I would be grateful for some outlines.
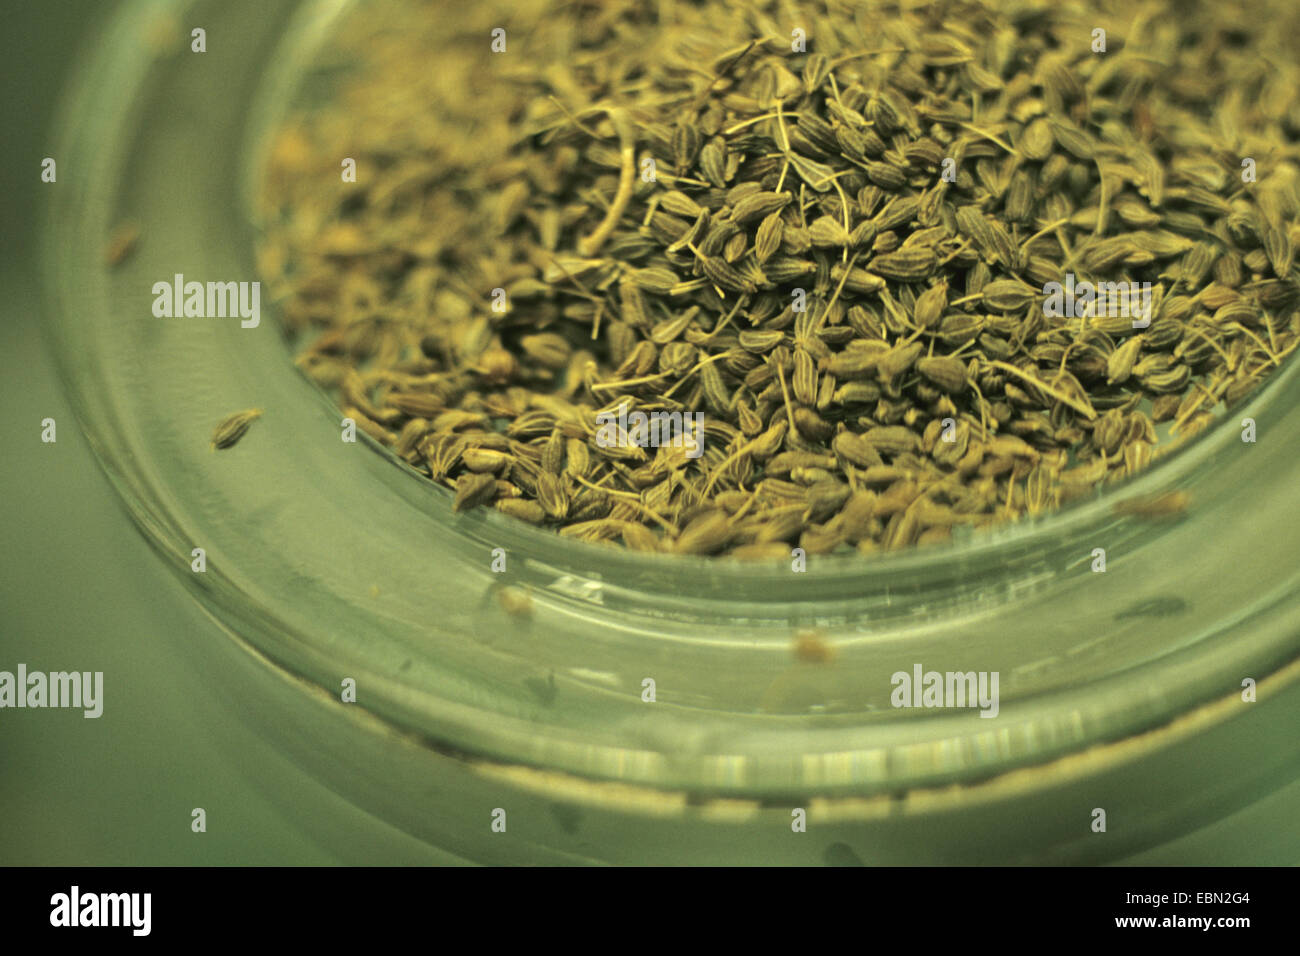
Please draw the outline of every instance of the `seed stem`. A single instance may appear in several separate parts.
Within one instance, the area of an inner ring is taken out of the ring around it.
[[[595,255],[616,227],[632,196],[635,177],[635,133],[623,110],[613,109],[606,111],[619,135],[621,146],[621,160],[620,177],[617,191],[604,219],[596,231],[579,243],[579,251],[585,258]]]
[[[1013,365],[999,361],[987,361],[986,365],[1014,374],[1045,393],[1053,396],[1063,403],[1084,415],[1090,420],[1097,418],[1095,410],[1089,406],[1048,385],[1038,378],[1025,372]]]

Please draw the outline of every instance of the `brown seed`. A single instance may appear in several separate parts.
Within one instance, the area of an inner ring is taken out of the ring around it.
[[[543,509],[537,502],[520,498],[503,498],[495,501],[494,506],[497,510],[512,517],[536,525],[542,524],[546,517]]]
[[[704,395],[714,413],[724,417],[728,414],[733,396],[728,390],[718,369],[716,363],[703,364],[699,371],[699,376]]]
[[[1044,161],[1051,155],[1055,141],[1052,129],[1045,118],[1039,117],[1029,124],[1026,128],[1019,144],[1019,148],[1026,158],[1038,162]]]
[[[1131,373],[1138,355],[1142,347],[1142,341],[1140,336],[1133,336],[1112,352],[1107,362],[1107,379],[1109,384],[1120,384],[1126,381]]]
[[[859,467],[865,468],[883,463],[876,446],[861,435],[846,430],[836,435],[832,443],[835,453],[845,460]]]
[[[904,426],[882,426],[871,430],[862,437],[881,454],[893,457],[920,450],[920,439],[914,432]]]
[[[739,335],[739,343],[741,347],[758,354],[766,353],[781,343],[785,337],[784,333],[778,330],[764,329],[743,330]]]
[[[1112,510],[1119,515],[1158,519],[1175,518],[1185,514],[1190,505],[1191,499],[1190,493],[1183,491],[1168,492],[1128,499],[1115,503]]]
[[[677,339],[683,334],[694,319],[697,310],[685,310],[679,315],[665,320],[655,325],[650,334],[650,340],[659,345],[665,345]]]
[[[765,263],[763,269],[764,273],[771,282],[776,283],[791,282],[816,271],[817,267],[816,263],[809,260],[786,257],[776,257]],[[787,238],[791,230],[786,229]]]
[[[986,261],[993,262],[998,258],[998,244],[992,226],[988,218],[976,206],[963,206],[956,210],[955,217],[958,228],[962,234],[968,236],[982,252]]]
[[[473,472],[498,474],[512,462],[511,456],[503,452],[480,448],[466,448],[462,454],[462,460],[466,467]]]
[[[799,536],[799,547],[804,550],[807,554],[816,555],[830,554],[838,547],[842,539],[830,528],[814,526],[805,529]]]
[[[504,384],[514,377],[518,369],[518,363],[514,355],[503,348],[493,347],[484,350],[480,357],[476,369],[489,384]]]
[[[932,248],[924,246],[903,247],[897,251],[874,257],[867,267],[869,271],[886,278],[902,281],[915,281],[927,278],[933,274],[937,266],[937,258]]]
[[[498,602],[502,609],[508,614],[515,617],[530,617],[533,612],[533,601],[528,591],[523,588],[512,586],[505,586],[498,589],[497,596]]]
[[[984,288],[982,294],[983,302],[988,308],[1001,311],[1013,312],[1023,308],[1033,302],[1036,296],[1034,289],[1016,280],[994,280]]]
[[[261,409],[253,408],[232,414],[217,425],[212,435],[211,446],[213,450],[229,448],[239,441],[248,430],[252,423],[263,414]]]
[[[807,524],[802,504],[784,506],[777,510],[768,512],[756,519],[755,543],[764,543],[787,542],[796,539]]]
[[[842,222],[834,217],[827,215],[817,218],[808,228],[808,234],[813,246],[827,248],[840,248],[850,244],[850,236]]]
[[[581,520],[585,516],[574,509],[573,520],[559,529],[560,535],[592,542],[609,541],[622,535],[626,523],[621,520],[597,517]]]
[[[519,344],[530,357],[545,367],[558,370],[565,368],[568,364],[571,352],[570,344],[561,336],[555,333],[540,333],[524,336]]]
[[[480,428],[488,425],[488,418],[483,414],[460,409],[450,409],[440,412],[431,420],[431,429],[438,432],[455,431],[468,428]]]
[[[1108,455],[1116,454],[1124,437],[1124,419],[1118,409],[1113,409],[1104,415],[1093,425],[1093,440],[1097,447]]]
[[[835,459],[831,456],[809,451],[792,451],[781,453],[772,457],[765,466],[765,471],[768,475],[776,477],[787,477],[796,469],[822,468],[827,469],[835,467]]]
[[[814,630],[802,630],[795,633],[793,649],[795,656],[798,660],[808,663],[819,663],[823,664],[832,662],[836,656],[835,648],[826,639],[822,632]]]
[[[801,435],[810,440],[819,442],[828,440],[834,434],[834,428],[810,408],[801,407],[794,409],[793,414],[795,425]]]
[[[704,210],[692,199],[686,194],[677,190],[668,190],[663,193],[660,199],[660,205],[669,212],[693,220],[697,218]]]
[[[643,292],[661,295],[666,295],[677,286],[680,280],[676,273],[665,267],[648,267],[641,269],[634,270],[629,274],[632,282]]]
[[[661,550],[661,541],[652,531],[643,525],[632,522],[626,522],[622,530],[622,538],[628,548],[635,551],[650,552],[656,552]]]
[[[707,257],[701,263],[704,273],[711,281],[725,290],[736,292],[754,292],[758,289],[755,283],[729,264],[723,258],[715,257]]]
[[[1062,120],[1050,120],[1049,125],[1056,141],[1065,151],[1082,160],[1091,160],[1096,150],[1092,138],[1072,123]]]
[[[116,267],[126,261],[134,251],[138,244],[141,231],[137,223],[125,222],[120,224],[113,230],[105,247],[104,256],[106,264],[111,267]]]
[[[838,286],[842,283],[844,289],[851,293],[862,295],[867,295],[878,292],[887,286],[886,280],[862,268],[848,268],[842,264],[838,263],[831,268],[831,281]]]
[[[548,471],[541,471],[537,477],[537,494],[538,500],[542,507],[549,516],[555,519],[564,519],[569,511],[569,498],[564,486],[558,476]]]
[[[948,290],[947,282],[941,282],[928,289],[918,297],[914,311],[914,317],[917,327],[923,329],[931,329],[939,322],[946,307]]]
[[[696,518],[684,528],[681,534],[674,543],[674,549],[677,553],[701,555],[715,553],[725,548],[731,537],[732,530],[731,519],[722,511],[708,511]]]
[[[590,449],[584,440],[569,437],[566,441],[566,451],[565,455],[566,461],[565,471],[568,475],[576,477],[585,477],[591,472],[591,462]]]
[[[707,180],[716,187],[724,188],[726,180],[726,168],[727,148],[724,140],[720,137],[715,137],[704,146],[699,155],[699,165]]]
[[[816,403],[818,380],[815,364],[810,354],[802,348],[797,348],[794,354],[794,369],[791,381],[791,387],[797,401],[805,405],[811,406]]]
[[[882,162],[871,162],[866,165],[866,172],[869,179],[883,189],[891,191],[900,189],[907,184],[906,174],[892,163]]]
[[[741,224],[767,217],[781,209],[789,203],[793,197],[790,193],[756,192],[744,198],[734,206],[731,216],[732,221]]]
[[[755,257],[760,264],[768,261],[777,251],[780,247],[783,235],[783,222],[779,213],[773,212],[764,219],[756,232],[754,245]]]
[[[444,409],[445,403],[440,395],[430,392],[423,393],[398,393],[388,396],[387,403],[406,415],[423,418],[431,418]]]
[[[852,493],[848,485],[829,477],[812,484],[808,489],[806,519],[816,522],[823,521],[839,511]]]
[[[676,168],[680,171],[686,170],[693,164],[701,146],[702,137],[698,127],[683,118],[677,124],[674,129],[671,142]]]
[[[966,364],[959,359],[951,357],[927,357],[916,360],[916,371],[943,391],[952,394],[959,394],[965,389],[967,381]]]
[[[909,371],[917,361],[924,349],[920,342],[899,345],[880,355],[876,364],[877,374],[881,382],[887,384]]]
[[[491,473],[479,474],[470,473],[461,476],[456,483],[456,491],[453,503],[453,512],[466,511],[490,502],[496,494],[496,481]]]

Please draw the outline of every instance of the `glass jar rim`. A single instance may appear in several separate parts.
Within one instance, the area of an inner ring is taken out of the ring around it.
[[[595,779],[716,793],[789,792],[862,793],[964,780],[1043,761],[1156,726],[1230,692],[1230,675],[1261,678],[1294,658],[1298,642],[1285,621],[1298,602],[1295,575],[1274,559],[1269,580],[1197,621],[1172,559],[1203,529],[1259,522],[1248,501],[1222,497],[1227,486],[1275,509],[1278,535],[1294,526],[1285,438],[1244,448],[1235,419],[1227,419],[1106,495],[948,547],[863,557],[810,557],[807,573],[776,566],[614,551],[559,537],[492,513],[451,516],[447,493],[404,474],[380,454],[339,455],[332,405],[294,370],[287,351],[228,327],[165,325],[147,313],[146,279],[199,268],[246,275],[248,255],[211,252],[203,236],[251,233],[245,209],[176,208],[177,193],[151,197],[125,171],[165,184],[187,169],[191,181],[224,196],[246,181],[275,110],[266,93],[294,79],[347,3],[305,4],[285,36],[268,39],[279,71],[247,85],[262,107],[226,120],[244,145],[242,173],[184,142],[150,152],[139,139],[146,118],[167,117],[145,80],[158,65],[138,48],[139,31],[163,5],[137,1],[111,25],[114,37],[89,59],[62,112],[60,151],[86,173],[50,196],[44,233],[45,280],[55,346],[73,402],[99,457],[145,535],[228,629],[269,664],[332,693],[345,676],[367,689],[360,709],[454,750]],[[990,727],[971,713],[888,712],[890,661],[976,670],[982,653],[995,664],[1033,665]],[[1135,619],[1097,613],[1119,590],[1091,600],[1078,597],[1095,546],[1117,555],[1096,582],[1149,560],[1150,587],[1137,595]],[[1285,436],[1300,418],[1300,369],[1290,362],[1238,411]],[[272,412],[234,453],[209,464],[202,426],[265,395]],[[821,671],[790,658],[791,635],[802,628],[825,632],[837,648],[837,697],[817,699]],[[1176,489],[1193,495],[1188,519],[1166,523],[1113,513],[1115,500]],[[140,216],[147,230],[135,260],[112,272],[100,260],[103,236],[123,212]],[[1125,650],[1107,642],[1106,625],[1127,633],[1133,620],[1151,623],[1147,643]],[[1057,634],[1048,605],[1068,594],[1081,631]],[[521,589],[533,611],[513,618],[498,600],[504,587]],[[1030,599],[1046,647],[1031,651],[1023,620]],[[188,569],[195,542],[204,542],[212,565],[202,577]],[[873,682],[861,706],[848,695],[856,678]],[[490,560],[500,547],[512,570],[495,579]],[[1184,608],[1164,614],[1140,606],[1167,597]],[[756,693],[792,674],[776,703]],[[452,575],[461,577],[422,594],[420,582]],[[404,534],[427,536],[428,554],[402,541]],[[193,91],[175,109],[205,107]],[[1089,639],[1116,661],[1096,663]],[[662,696],[645,701],[647,677]],[[149,243],[151,228],[174,247]],[[202,374],[185,355],[204,355]],[[514,633],[529,644],[502,648]]]

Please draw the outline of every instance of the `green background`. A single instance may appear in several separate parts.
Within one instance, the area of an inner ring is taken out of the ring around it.
[[[6,4],[0,34],[0,63],[4,63],[4,128],[0,294],[0,430],[4,484],[0,505],[5,547],[0,550],[0,669],[104,671],[105,714],[95,721],[68,710],[0,710],[0,865],[429,863],[450,860],[350,806],[287,760],[244,723],[183,651],[188,642],[226,640],[173,575],[167,573],[127,516],[70,410],[44,337],[34,255],[35,225],[43,191],[61,187],[40,182],[40,160],[49,154],[54,111],[64,76],[113,10],[111,3],[45,1],[39,4]],[[1249,809],[1126,862],[1155,864],[1300,864],[1300,785],[1299,780]],[[58,443],[40,442],[40,421],[47,416],[58,422]],[[207,833],[190,832],[193,807],[207,810]],[[77,171],[60,164],[59,179],[65,181]]]

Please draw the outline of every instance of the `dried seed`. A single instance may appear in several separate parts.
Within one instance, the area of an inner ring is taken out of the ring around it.
[[[1036,294],[1033,288],[1015,280],[994,280],[984,287],[982,294],[983,303],[990,309],[1007,312],[1015,312],[1034,301]]]
[[[1107,361],[1107,379],[1109,384],[1121,384],[1128,379],[1132,371],[1138,355],[1142,347],[1142,341],[1140,336],[1133,336],[1113,351]]]
[[[773,212],[764,219],[756,232],[754,245],[755,257],[760,264],[767,262],[777,251],[781,244],[783,236],[783,221],[778,213]]]
[[[762,354],[768,352],[782,342],[786,336],[780,330],[755,329],[742,331],[739,335],[739,343],[741,347],[757,354]]]
[[[932,248],[922,246],[902,247],[897,251],[874,257],[867,267],[869,271],[886,278],[901,281],[915,281],[931,277],[937,266],[937,258]]]
[[[1127,499],[1115,503],[1112,510],[1119,515],[1158,519],[1176,518],[1184,515],[1190,506],[1191,496],[1187,491],[1173,491]]]
[[[791,383],[792,390],[797,401],[805,405],[811,406],[816,403],[818,380],[814,361],[809,353],[800,347],[795,352],[795,360]]]
[[[718,188],[724,188],[726,180],[725,171],[726,167],[727,149],[725,141],[720,137],[714,137],[701,150],[699,156],[699,166],[708,181]]]
[[[471,473],[460,476],[456,483],[456,491],[453,503],[453,512],[459,512],[468,510],[490,502],[496,494],[496,481],[492,474],[480,474]]]
[[[793,414],[795,425],[801,435],[811,441],[821,442],[830,439],[834,432],[834,428],[810,408],[801,407],[794,409]]]
[[[141,231],[137,223],[125,222],[120,224],[113,230],[105,247],[104,255],[105,263],[110,267],[117,267],[127,260],[131,256],[138,244]]]
[[[822,632],[813,630],[801,630],[796,633],[793,646],[794,656],[800,661],[817,664],[824,664],[832,662],[836,656],[835,649],[826,639]]]
[[[862,436],[879,454],[895,457],[920,450],[920,438],[913,432],[904,426],[882,426],[871,430]]]
[[[520,345],[531,358],[549,369],[564,369],[569,361],[571,350],[569,343],[560,335],[553,333],[540,333],[524,336],[520,341]]]
[[[943,391],[952,394],[959,394],[965,389],[967,381],[966,365],[960,359],[949,357],[929,357],[916,360],[916,371]]]
[[[261,409],[253,408],[232,414],[220,422],[214,430],[211,441],[211,446],[213,450],[229,448],[239,441],[248,430],[252,423],[263,414]]]
[[[713,283],[728,291],[751,293],[757,291],[757,285],[751,280],[747,278],[723,259],[718,257],[710,257],[703,259],[701,264],[705,274]]]
[[[731,220],[736,223],[741,224],[764,218],[776,213],[790,202],[793,197],[788,193],[764,192],[760,191],[747,196],[738,202],[732,209]]]
[[[687,525],[674,543],[674,550],[681,554],[713,554],[725,548],[731,538],[732,530],[730,518],[723,511],[708,511],[696,518]]]
[[[502,498],[494,501],[494,507],[503,513],[531,524],[538,525],[542,524],[546,516],[543,508],[535,501],[518,498]]]
[[[542,471],[537,475],[536,488],[538,502],[550,517],[558,520],[565,518],[569,510],[569,498],[564,486],[558,476],[548,471]]]

